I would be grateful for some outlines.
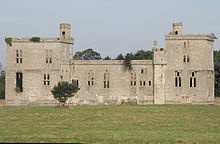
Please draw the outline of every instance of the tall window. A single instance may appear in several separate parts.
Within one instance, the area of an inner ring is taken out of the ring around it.
[[[72,84],[77,85],[75,86],[79,86],[79,82],[78,79],[72,79]]]
[[[19,92],[23,92],[23,73],[16,73],[16,91]]]
[[[23,56],[22,52],[23,54],[22,50],[16,50],[16,63],[22,63],[22,54]]]
[[[175,72],[175,76],[176,74],[175,79],[175,87],[181,87],[181,79],[180,72]]]
[[[183,62],[190,62],[190,60],[189,55],[184,55],[183,58]]]
[[[110,86],[110,84],[109,79],[110,75],[107,69],[106,72],[104,74],[104,88],[109,88]]]
[[[94,84],[94,74],[90,69],[90,72],[88,74],[88,86],[93,86]]]
[[[136,86],[136,73],[135,72],[131,72],[130,77],[131,80],[130,83],[131,86]]]
[[[46,58],[46,63],[52,63],[52,50],[46,50],[46,57],[45,60]]]
[[[50,75],[48,74],[44,74],[44,78],[43,76],[44,80],[43,82],[45,86],[50,85]]]
[[[190,78],[190,87],[196,87],[196,79],[195,74],[196,73],[192,72],[192,76]]]

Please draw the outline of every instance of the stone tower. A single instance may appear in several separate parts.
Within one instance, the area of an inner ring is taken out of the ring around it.
[[[154,45],[153,49],[154,55],[153,62],[154,76],[154,104],[164,104],[165,102],[165,95],[166,93],[165,88],[166,84],[165,86],[166,81],[165,81],[166,63],[166,50],[162,48],[157,48],[157,41],[154,41]]]
[[[69,24],[60,24],[60,36],[61,40],[68,39],[70,39],[70,33],[71,25]]]
[[[208,103],[212,104],[214,100],[214,76],[213,53],[213,44],[215,37],[212,35],[208,35],[204,34],[200,35],[188,34],[182,34],[182,22],[178,22],[173,24],[173,30],[170,34],[165,36],[166,44],[166,56],[167,60],[166,77],[166,97],[165,99],[166,103]]]

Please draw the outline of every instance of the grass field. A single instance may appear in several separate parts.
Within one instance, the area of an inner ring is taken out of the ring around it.
[[[47,107],[33,106],[0,106],[0,142],[69,142],[92,143],[220,143],[220,106],[214,105],[117,105],[119,106],[114,105],[110,106],[77,106],[70,108]]]

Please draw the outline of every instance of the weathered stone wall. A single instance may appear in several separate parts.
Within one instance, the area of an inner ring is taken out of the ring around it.
[[[57,104],[51,93],[51,89],[60,81],[65,81],[77,83],[80,89],[76,95],[68,101],[75,105],[80,104],[119,104],[129,102],[141,104],[164,104],[168,103],[175,104],[187,103],[200,104],[213,104],[214,100],[214,75],[213,52],[213,43],[215,38],[211,35],[182,35],[182,23],[174,23],[172,32],[165,36],[166,44],[166,49],[158,49],[156,40],[154,43],[154,60],[132,60],[133,70],[124,70],[123,61],[119,60],[73,60],[73,39],[70,35],[70,24],[60,24],[60,38],[41,38],[40,42],[32,42],[27,38],[18,39],[13,37],[12,46],[7,45],[6,92],[6,104],[11,105],[52,105]],[[23,92],[16,92],[16,73],[23,73]],[[19,59],[17,63],[17,58]],[[21,57],[22,63],[20,61]]]

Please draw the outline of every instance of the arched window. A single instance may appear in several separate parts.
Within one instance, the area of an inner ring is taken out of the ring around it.
[[[176,73],[175,82],[175,87],[181,87],[181,79],[180,72],[174,72]]]
[[[175,31],[175,34],[178,35],[178,31]]]

